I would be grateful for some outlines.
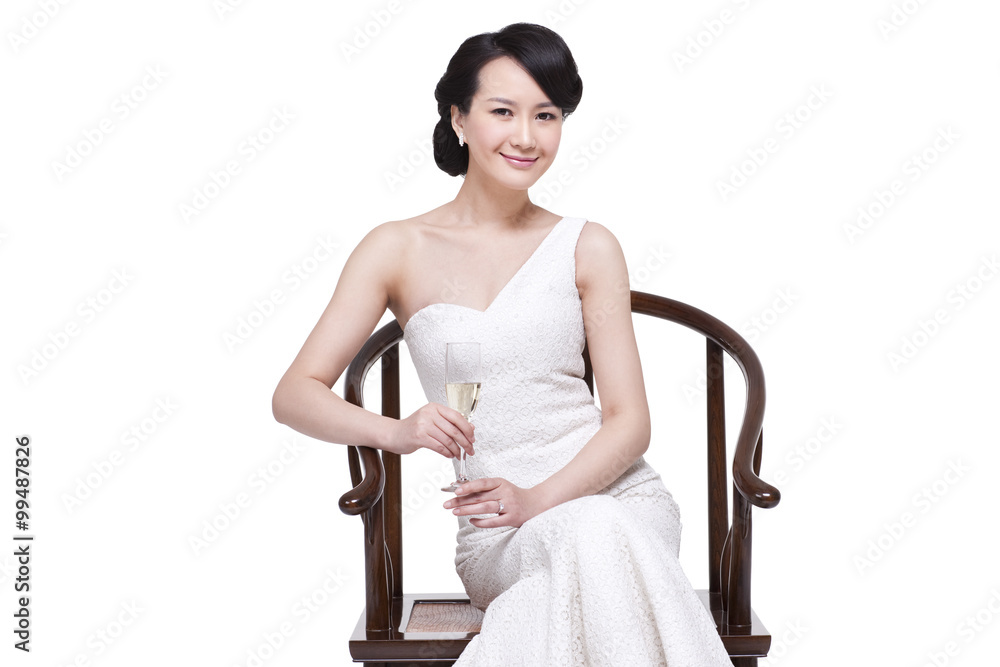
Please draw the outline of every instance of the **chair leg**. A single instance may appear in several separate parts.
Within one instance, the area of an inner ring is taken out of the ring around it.
[[[730,659],[735,667],[757,667],[758,663],[758,658],[754,657],[734,657]]]

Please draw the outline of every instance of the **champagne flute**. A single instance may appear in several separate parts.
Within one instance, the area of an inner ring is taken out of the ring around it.
[[[482,379],[481,375],[480,344],[476,342],[450,342],[446,344],[445,376],[447,400],[449,407],[458,411],[469,421],[478,404]],[[457,480],[451,484],[441,489],[452,493],[462,484],[470,481],[466,474],[466,453],[463,447],[460,453],[460,468]]]

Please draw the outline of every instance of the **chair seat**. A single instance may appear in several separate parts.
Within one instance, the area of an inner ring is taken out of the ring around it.
[[[471,605],[467,597],[462,594],[406,594],[401,598],[394,598],[392,602],[392,628],[383,632],[370,632],[365,629],[366,615],[364,609],[348,645],[354,662],[397,662],[430,663],[456,660],[479,630],[483,613]]]
[[[405,627],[405,633],[451,632],[470,633],[479,633],[484,613],[467,601],[461,602],[437,602],[424,599],[414,600],[408,622]]]
[[[354,662],[404,661],[430,664],[440,661],[456,660],[471,640],[481,629],[484,613],[473,606],[463,594],[407,594],[393,601],[393,628],[387,631],[371,633],[365,631],[365,614],[363,610],[349,645]],[[752,624],[750,633],[730,633],[724,629],[720,634],[723,644],[732,657],[765,657],[770,647],[771,637],[757,615],[751,611]],[[713,604],[709,590],[695,591],[719,627],[721,620],[721,600]]]

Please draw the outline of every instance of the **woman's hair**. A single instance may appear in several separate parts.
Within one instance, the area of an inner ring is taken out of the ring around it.
[[[450,176],[465,175],[468,169],[469,155],[467,146],[460,147],[451,124],[451,106],[456,105],[462,114],[468,114],[472,98],[478,90],[480,69],[491,61],[504,56],[511,57],[525,69],[554,104],[561,109],[564,120],[575,110],[582,96],[582,81],[569,48],[558,34],[546,27],[527,23],[514,23],[496,32],[479,34],[465,40],[450,60],[446,71],[436,86],[435,92],[440,118],[433,132],[434,157],[437,165]]]

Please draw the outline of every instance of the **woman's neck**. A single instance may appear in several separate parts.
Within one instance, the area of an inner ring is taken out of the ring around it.
[[[498,223],[508,225],[519,226],[528,220],[534,219],[542,210],[530,201],[527,190],[516,190],[500,187],[493,183],[491,187],[481,178],[477,178],[476,174],[470,173],[466,177],[450,208],[458,221],[469,223]]]

